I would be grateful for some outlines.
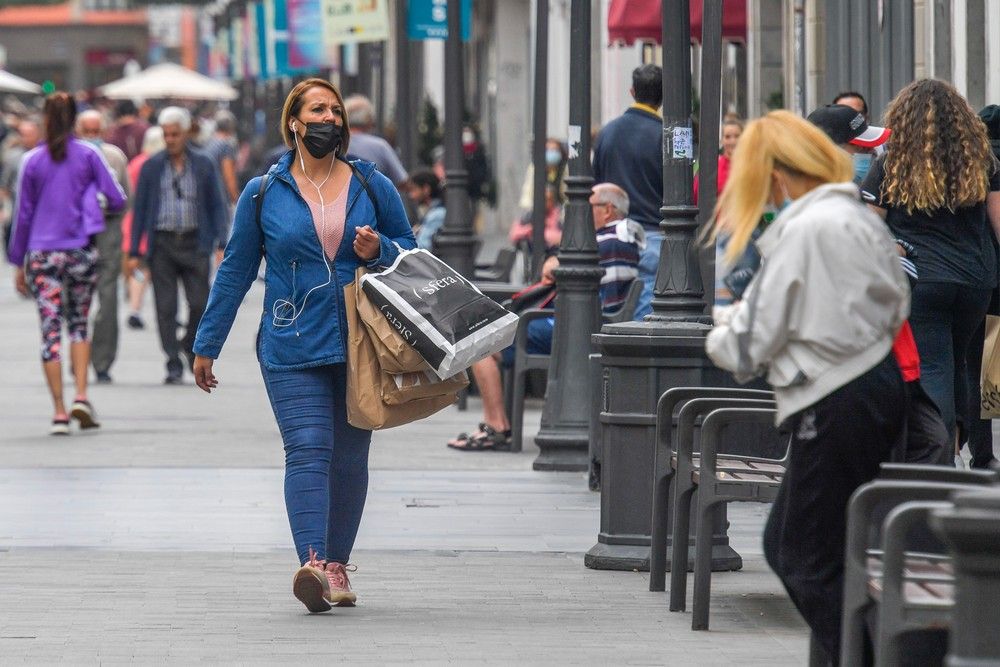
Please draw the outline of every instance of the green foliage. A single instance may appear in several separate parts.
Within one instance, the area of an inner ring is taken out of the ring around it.
[[[437,109],[429,98],[425,97],[421,104],[420,116],[417,127],[418,137],[417,157],[423,165],[429,166],[433,164],[432,153],[435,147],[441,145],[443,138],[443,133]]]

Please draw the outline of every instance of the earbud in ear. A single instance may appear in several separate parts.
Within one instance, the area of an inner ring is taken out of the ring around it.
[[[297,129],[297,125],[295,121],[294,120],[291,124],[291,131],[295,132]]]

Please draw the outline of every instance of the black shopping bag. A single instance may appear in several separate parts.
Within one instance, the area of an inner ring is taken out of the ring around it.
[[[516,332],[518,317],[481,293],[476,286],[427,250],[402,250],[393,265],[381,272],[365,274],[360,280],[364,293],[402,337],[412,345],[439,378],[446,379],[467,368],[477,361],[510,345]]]

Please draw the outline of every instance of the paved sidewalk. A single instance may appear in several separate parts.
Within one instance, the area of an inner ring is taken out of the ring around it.
[[[600,496],[587,491],[583,474],[535,473],[530,465],[537,452],[528,439],[521,454],[455,452],[444,447],[444,441],[478,421],[476,400],[464,414],[453,407],[423,422],[374,434],[369,504],[354,556],[359,607],[309,617],[289,592],[295,564],[281,497],[282,450],[251,350],[262,290],[255,285],[217,366],[221,389],[207,397],[192,386],[166,387],[155,332],[123,329],[114,385],[92,387],[91,397],[105,425],[100,431],[59,439],[46,436],[50,409],[37,358],[37,317],[32,303],[16,298],[7,266],[0,271],[0,462],[0,664],[74,664],[165,663],[294,664],[321,660],[367,664],[804,664],[807,632],[760,555],[760,533],[766,506],[737,507],[730,511],[732,544],[746,558],[744,571],[715,575],[711,632],[692,633],[689,614],[669,614],[664,594],[648,593],[646,574],[590,571],[582,566],[582,555],[597,539]],[[537,430],[540,403],[528,410],[527,435]]]

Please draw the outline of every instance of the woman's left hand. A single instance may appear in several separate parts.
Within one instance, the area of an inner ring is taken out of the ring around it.
[[[357,229],[355,238],[353,242],[353,247],[354,251],[358,257],[366,261],[370,261],[379,256],[381,248],[380,237],[378,233],[372,230],[370,226],[366,225]]]

